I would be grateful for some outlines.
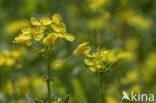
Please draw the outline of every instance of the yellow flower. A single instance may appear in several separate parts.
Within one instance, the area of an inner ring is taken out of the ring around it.
[[[27,27],[21,29],[22,35],[21,33],[18,37],[17,36],[13,42],[14,43],[25,44],[27,46],[31,46],[32,44],[30,40],[33,39],[37,41],[41,40],[43,38],[44,34],[43,31],[44,33],[45,27],[44,26],[41,26],[33,28]]]
[[[3,66],[1,65],[6,66],[8,66],[19,65],[17,64],[20,58],[20,57],[24,55],[26,51],[23,50],[25,49],[18,49],[20,50],[15,50],[11,51],[5,50],[0,53],[0,66]]]
[[[103,50],[105,49],[100,49],[98,48],[96,52],[89,56],[90,57],[92,58],[90,59],[85,59],[84,61],[87,66],[89,66],[89,69],[93,72],[95,72],[99,70],[104,70],[105,71],[106,69],[106,72],[108,68],[109,70],[111,66],[112,67],[117,60],[115,56],[114,52]]]
[[[1,53],[0,55],[0,66],[4,64],[5,62],[5,58]]]
[[[27,36],[23,35],[19,35],[18,38],[17,36],[13,42],[14,43],[25,44],[27,46],[31,46],[32,44],[30,40],[30,39],[32,39]]]
[[[59,24],[62,19],[62,17],[58,14],[54,14],[52,17],[52,22],[56,22],[54,23]]]
[[[41,40],[43,38],[44,34],[43,31],[44,33],[45,27],[43,26],[39,27],[34,28],[32,33],[33,35],[33,39],[37,41]]]
[[[75,37],[72,35],[67,33],[63,33],[61,34],[57,34],[60,38],[64,38],[71,42],[74,41]]]
[[[38,26],[40,27],[30,28],[23,28],[21,29],[22,35],[26,35],[30,37],[31,38],[32,38],[37,41],[41,40],[43,38],[44,34],[45,33],[43,33],[46,28],[43,26]]]
[[[66,26],[62,21],[61,22],[62,18],[59,14],[54,14],[52,17],[52,22],[51,26],[54,31],[58,33],[65,33],[66,31]]]
[[[14,90],[12,82],[9,80],[7,81],[6,81],[5,85],[2,90],[3,92],[9,95],[13,95]]]
[[[48,47],[52,47],[50,46],[54,45],[55,42],[57,38],[63,38],[67,39],[67,40],[72,42],[74,40],[74,36],[70,35],[72,34],[63,33],[65,34],[54,33],[50,33],[48,36],[43,39],[43,43],[47,45]]]
[[[53,44],[54,46],[54,44],[58,37],[59,38],[64,38],[71,42],[75,39],[73,35],[66,33],[66,26],[62,21],[61,23],[62,17],[58,14],[54,14],[52,17],[52,22],[51,26],[54,31],[55,32],[50,33],[48,36],[43,39],[43,43],[47,45],[49,47],[51,47]]]
[[[73,54],[75,56],[82,54],[86,55],[87,56],[91,55],[90,54],[91,47],[87,45],[90,43],[86,42],[83,42],[85,43],[82,43],[79,45],[78,46],[74,51]]]
[[[39,20],[35,19],[37,18],[31,17],[31,19],[30,20],[32,25],[40,26],[43,25],[48,25],[52,23],[52,22],[49,18],[45,17],[44,17]]]
[[[17,60],[23,55],[25,55],[27,51],[25,50],[27,49],[22,48],[21,49],[15,50],[12,51],[11,54],[12,57]]]
[[[62,22],[58,24],[55,23],[51,24],[52,29],[56,32],[61,33],[65,33],[66,31],[66,25]]]
[[[54,45],[55,42],[58,37],[59,36],[55,33],[50,33],[48,36],[43,39],[43,43],[47,45],[48,47],[52,47],[50,46]]]
[[[88,59],[85,59],[84,61],[86,65],[90,66],[89,69],[93,72],[95,72],[103,67],[104,67],[104,65],[100,65],[100,63],[99,62],[94,60],[92,61]]]
[[[117,99],[111,96],[107,96],[106,100],[107,102],[108,103],[118,103]]]

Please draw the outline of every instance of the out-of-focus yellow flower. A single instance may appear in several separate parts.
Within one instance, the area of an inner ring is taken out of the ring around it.
[[[135,38],[131,38],[127,40],[126,41],[125,46],[126,50],[131,52],[135,52],[138,47],[138,40]]]
[[[11,57],[11,53],[9,51],[5,50],[1,52],[3,53],[0,54],[0,65],[11,66],[15,64],[15,59]]]
[[[156,58],[156,52],[151,52],[150,54],[149,52],[148,58],[147,56],[147,60],[146,58],[144,65],[145,64],[142,69],[143,69],[142,74],[143,76],[142,77],[144,82],[148,84],[148,83],[153,82],[154,78],[152,77],[155,75],[156,71],[156,62],[155,64]]]
[[[141,89],[139,85],[136,85],[132,86],[132,89],[134,93],[138,93],[139,90],[140,92],[140,88]]]
[[[156,60],[156,52],[153,52],[149,54],[147,60],[146,61],[146,65],[151,69],[155,70],[156,72],[156,62],[155,64]]]
[[[142,30],[146,30],[147,29],[151,26],[152,22],[151,19],[147,18],[144,17],[138,14],[137,14],[132,10],[130,10],[126,11],[128,10],[124,11],[122,14],[120,11],[119,18],[119,19],[123,18],[121,19],[124,20],[130,25],[138,28]]]
[[[79,56],[77,55],[83,54],[87,56],[91,55],[90,54],[91,47],[87,45],[90,44],[88,42],[84,42],[84,43],[79,44],[77,48],[74,50],[73,55],[75,56]]]
[[[40,87],[45,86],[46,88],[46,83],[43,82],[43,78],[41,77],[34,77],[32,80],[32,84],[33,88],[40,89]]]
[[[131,71],[127,73],[125,77],[121,79],[121,83],[125,85],[126,84],[132,83],[137,81],[139,78],[139,76],[138,71]]]
[[[13,86],[12,82],[10,81],[11,80],[7,81],[3,89],[2,90],[3,92],[9,95],[13,95],[14,90],[12,89],[14,89]]]
[[[136,59],[136,54],[135,56],[133,52],[119,51],[119,53],[117,55],[118,59],[124,59],[132,61]]]
[[[21,69],[22,65],[21,64],[17,64],[16,67],[17,69]]]
[[[95,0],[97,1],[93,0],[88,0],[89,6],[91,9],[92,10],[94,11],[99,10],[103,7],[106,6],[106,3],[107,5],[110,0]]]
[[[16,87],[16,93],[21,95],[22,94],[30,94],[30,87],[29,89],[31,79],[30,79],[26,77],[21,77],[23,78],[19,78],[17,81],[15,85]]]
[[[21,56],[22,56],[27,52],[23,49],[18,49],[20,50],[13,50],[11,51],[5,50],[0,53],[0,66],[11,66],[15,65],[19,67],[18,64],[17,64]]]
[[[29,22],[26,20],[17,20],[12,22],[11,22],[6,25],[6,29],[5,27],[7,33],[9,34],[13,34],[17,32],[20,28],[24,27],[28,27],[29,26]]]
[[[109,96],[107,96],[106,99],[106,103],[118,103],[118,102],[115,97]]]
[[[27,51],[26,50],[25,48],[19,48],[21,49],[13,50],[11,53],[12,57],[17,60],[23,55],[25,55]]]
[[[64,63],[61,59],[56,59],[52,64],[52,68],[56,70],[57,70],[63,67]]]
[[[31,24],[34,25],[39,26],[44,25],[48,25],[52,23],[52,22],[48,17],[44,17],[39,20],[35,19],[37,18],[31,17],[30,21],[31,19]]]
[[[96,18],[94,18],[90,20],[89,21],[89,25],[91,29],[99,30],[100,29],[108,28],[109,26],[110,13],[109,12],[105,12],[104,14]]]
[[[3,55],[0,54],[0,65],[3,65],[5,63],[5,59]]]
[[[18,99],[15,103],[27,103],[25,99],[26,98],[22,98]]]
[[[90,56],[92,59],[90,60],[91,59],[86,59],[84,60],[85,64],[89,66],[89,69],[93,72],[97,72],[95,71],[101,70],[110,69],[110,67],[111,67],[116,63],[117,59],[115,55],[115,52],[111,51],[107,51],[103,49],[99,49],[98,47],[97,51]],[[109,66],[105,66],[107,65],[107,62]]]

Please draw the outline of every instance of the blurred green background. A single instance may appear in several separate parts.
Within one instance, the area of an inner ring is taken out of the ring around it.
[[[50,17],[55,13],[59,13],[63,18],[63,20],[67,26],[67,31],[75,36],[75,42],[71,43],[65,41],[57,42],[53,49],[53,62],[59,61],[60,58],[64,58],[70,56],[78,44],[84,42],[88,41],[93,48],[94,49],[98,47],[103,47],[107,49],[114,49],[120,51],[119,59],[117,64],[112,71],[107,74],[104,81],[105,87],[105,103],[119,103],[121,100],[123,90],[130,92],[132,91],[144,93],[151,93],[156,94],[156,38],[156,0],[0,0],[0,103],[28,103],[24,94],[29,94],[31,97],[43,99],[47,97],[46,84],[42,77],[45,73],[46,67],[45,61],[36,53],[38,50],[34,48],[33,52],[23,47],[19,47],[12,43],[15,37],[19,34],[19,30],[21,27],[29,25],[30,16],[38,18],[43,17]],[[72,103],[82,103],[81,100],[85,103],[99,103],[99,84],[95,74],[90,71],[85,65],[83,61],[85,56],[81,55],[77,57],[74,57],[67,61],[59,64],[54,67],[53,74],[54,81],[52,85],[53,92],[58,96],[63,97],[68,94],[71,96],[70,101]]]

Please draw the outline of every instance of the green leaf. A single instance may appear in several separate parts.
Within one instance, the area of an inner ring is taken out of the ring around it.
[[[83,88],[81,83],[80,83],[78,79],[74,78],[72,78],[72,82],[74,90],[75,97],[76,96],[82,97],[80,98],[85,102],[84,103],[86,103],[87,103],[86,96]],[[79,98],[78,101],[80,100]],[[82,103],[84,102],[81,102]]]
[[[29,103],[35,103],[35,102],[32,98],[31,96],[30,98],[30,96],[26,94],[27,95],[25,95]]]

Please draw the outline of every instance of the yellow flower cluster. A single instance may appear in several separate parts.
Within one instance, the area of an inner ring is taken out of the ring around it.
[[[95,72],[99,70],[106,71],[108,70],[116,63],[117,59],[115,56],[115,53],[112,51],[108,51],[103,49],[99,49],[99,47],[96,52],[92,54],[91,59],[92,60],[88,59],[85,59],[84,61],[86,65],[90,66],[89,69],[93,72]]]
[[[52,16],[52,20],[48,19],[50,18],[44,17],[38,20],[32,16],[30,20],[32,25],[33,25],[33,27],[29,27],[21,28],[21,34],[19,34],[19,36],[15,38],[14,43],[25,44],[27,46],[32,46],[32,42],[34,41],[38,41],[42,40],[43,43],[49,47],[52,47],[50,46],[54,45],[55,41],[59,38],[63,38],[67,39],[67,40],[72,42],[74,40],[74,36],[68,33],[66,33],[66,25],[62,22],[62,18],[59,14],[55,14]],[[49,29],[50,27],[50,31]]]
[[[125,20],[127,23],[128,24],[131,26],[137,27],[138,29],[143,30],[147,30],[152,24],[152,20],[149,18],[143,16],[139,14],[137,14],[132,10],[126,10],[121,13],[120,11],[119,15],[119,19]]]
[[[7,51],[9,50],[2,51],[0,54],[0,66],[11,66],[16,65],[17,68],[20,68],[21,67],[19,63],[18,65],[18,62],[21,56],[23,56],[26,52],[26,50],[24,49],[18,49],[20,50]]]
[[[93,72],[95,72],[99,70],[106,71],[108,70],[106,69],[109,69],[116,63],[117,59],[114,51],[109,51],[102,49],[98,48],[96,52],[92,54],[90,54],[91,47],[87,45],[89,44],[86,42],[81,44],[75,49],[75,52],[74,50],[73,55],[78,56],[76,55],[83,54],[87,56],[88,57],[92,59],[86,59],[84,60],[85,64],[89,66],[89,69]]]
[[[105,7],[107,5],[109,5],[107,4],[111,1],[109,0],[95,0],[97,1],[93,0],[87,0],[88,3],[91,10],[96,11],[97,10],[101,10],[101,8]]]

